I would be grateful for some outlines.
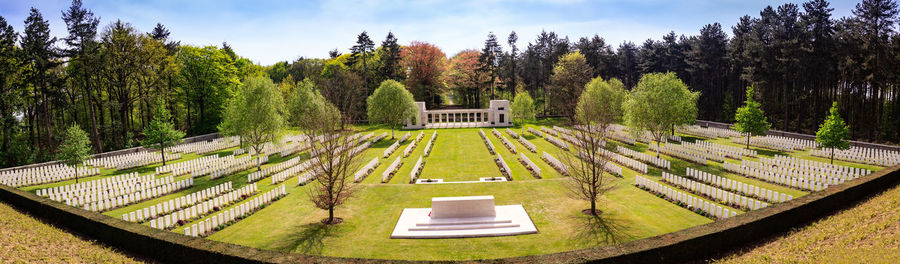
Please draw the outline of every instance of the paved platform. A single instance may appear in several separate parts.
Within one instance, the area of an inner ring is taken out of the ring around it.
[[[454,238],[505,236],[533,234],[538,232],[532,221],[522,205],[495,206],[495,216],[489,217],[443,218],[432,218],[428,215],[432,212],[432,208],[408,208],[404,209],[391,235],[392,239]]]

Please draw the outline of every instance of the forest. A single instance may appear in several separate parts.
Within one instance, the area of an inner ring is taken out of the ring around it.
[[[425,101],[429,108],[454,107],[484,107],[490,99],[511,99],[517,91],[525,91],[535,99],[538,115],[571,117],[573,103],[591,78],[618,79],[630,90],[644,73],[673,72],[692,90],[700,92],[697,119],[733,123],[736,110],[744,99],[746,86],[752,86],[773,129],[813,134],[836,100],[849,125],[852,139],[891,143],[900,142],[900,99],[900,35],[896,31],[899,8],[894,0],[861,0],[847,17],[832,17],[833,8],[824,0],[764,7],[757,15],[745,15],[727,30],[718,21],[705,25],[695,34],[679,34],[675,32],[639,43],[607,43],[600,34],[569,39],[552,31],[541,32],[530,42],[521,41],[514,30],[504,37],[489,32],[484,43],[471,44],[479,49],[464,50],[448,57],[436,44],[421,40],[401,41],[391,32],[378,44],[364,31],[356,36],[356,44],[346,50],[336,48],[321,58],[303,58],[263,66],[235,53],[229,44],[199,46],[170,39],[170,30],[160,23],[148,31],[139,30],[126,21],[116,20],[103,22],[78,0],[61,14],[68,32],[61,40],[51,35],[49,22],[33,7],[19,32],[0,15],[0,117],[2,138],[0,168],[51,160],[67,127],[76,124],[86,130],[94,153],[139,146],[157,105],[162,103],[171,114],[176,128],[191,136],[217,132],[227,102],[244,79],[261,76],[273,79],[284,97],[300,86],[310,85],[341,110],[346,122],[365,122],[366,99],[384,79],[402,82],[418,101]]]

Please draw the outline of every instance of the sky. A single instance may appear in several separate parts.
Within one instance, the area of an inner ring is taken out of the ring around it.
[[[262,65],[270,65],[280,61],[290,61],[300,57],[315,58],[328,57],[328,51],[336,48],[346,54],[359,33],[366,31],[378,46],[390,30],[403,46],[415,40],[436,44],[450,57],[465,49],[480,49],[491,31],[505,44],[510,31],[515,31],[519,37],[518,46],[521,50],[542,31],[553,31],[574,41],[581,37],[599,35],[615,48],[625,40],[640,44],[649,38],[658,39],[672,30],[679,35],[696,35],[704,25],[719,22],[728,34],[742,15],[758,16],[761,9],[768,5],[777,6],[789,1],[800,5],[803,1],[711,0],[676,1],[672,0],[525,0],[521,1],[491,0],[472,1],[464,0],[377,1],[371,0],[317,1],[282,1],[260,0],[233,1],[221,0],[144,0],[140,1],[84,0],[83,6],[101,18],[101,28],[118,19],[130,23],[141,32],[147,32],[160,22],[172,32],[170,38],[192,45],[220,45],[225,41],[240,55]],[[59,38],[68,35],[60,14],[71,5],[71,0],[1,0],[0,14],[20,33],[31,6],[37,8],[51,24],[51,34]],[[858,0],[831,0],[834,18],[849,16]]]

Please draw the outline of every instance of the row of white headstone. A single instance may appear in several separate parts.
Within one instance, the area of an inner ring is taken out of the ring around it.
[[[695,125],[691,125],[689,126],[681,126],[677,128],[677,131],[686,134],[704,137],[707,138],[721,138],[740,137],[741,133],[731,129],[726,129],[711,127],[703,127]]]
[[[87,177],[97,175],[101,172],[99,168],[78,167],[78,168],[62,164],[55,164],[29,168],[11,170],[0,172],[0,183],[12,187],[19,187],[57,182],[74,179],[78,174],[78,177]]]
[[[400,138],[399,142],[401,143],[405,143],[411,136],[410,132],[407,132],[404,136]]]
[[[179,225],[179,220],[183,223],[189,222],[192,219],[204,216],[214,211],[219,210],[227,205],[253,195],[257,190],[257,183],[249,184],[237,189],[215,197],[209,200],[201,202],[183,209],[178,210],[172,213],[160,216],[150,221],[152,227],[160,229],[166,229]]]
[[[60,201],[67,199],[73,196],[85,196],[92,193],[108,192],[110,191],[115,192],[119,189],[124,189],[132,186],[150,183],[153,184],[154,176],[153,174],[141,176],[136,171],[131,173],[123,174],[99,179],[90,181],[83,181],[79,183],[75,183],[43,189],[39,189],[35,192],[40,196],[45,197],[49,197],[53,200]],[[59,198],[52,198],[55,196]]]
[[[270,178],[273,185],[283,182],[292,177],[300,173],[308,170],[318,164],[319,158],[312,158],[281,171],[276,173]]]
[[[607,133],[607,138],[623,143],[630,145],[635,145],[636,143],[636,139],[630,133],[618,130],[609,130],[611,131]]]
[[[533,153],[537,153],[537,148],[534,144],[530,142],[524,137],[520,137],[522,136],[518,137],[518,141],[530,151]]]
[[[534,177],[539,179],[542,178],[542,173],[540,168],[527,157],[524,153],[520,153],[520,157],[519,158],[526,166],[526,167],[533,175]]]
[[[558,136],[558,132],[549,128],[545,127],[542,126],[541,129],[542,132],[545,133],[550,134],[548,135]]]
[[[156,218],[161,215],[167,214],[172,212],[213,198],[221,194],[232,190],[232,182],[229,181],[206,189],[173,199],[165,201],[124,214],[122,216],[124,220],[132,222],[142,222],[146,220]]]
[[[429,141],[426,145],[424,152],[424,156],[427,157],[429,156],[432,149],[437,136],[437,131],[434,131]]]
[[[400,146],[400,141],[398,140],[399,141],[394,141],[394,144],[392,144],[384,150],[385,151],[381,153],[381,157],[386,158],[391,156]]]
[[[505,129],[505,130],[507,134],[508,134],[512,137],[515,138],[519,138],[519,134],[514,131],[508,128]]]
[[[740,209],[747,210],[756,210],[762,208],[768,207],[768,203],[763,202],[737,194],[686,178],[665,172],[663,172],[662,177],[663,181],[664,181],[691,191],[697,193],[704,195],[711,198],[720,203]]]
[[[165,165],[156,168],[156,174],[162,174],[171,172],[173,176],[187,175],[191,175],[194,177],[199,177],[208,174],[221,167],[221,163],[234,159],[234,155],[231,155],[223,157],[216,155],[209,155],[211,156],[206,156],[196,159],[175,163]]]
[[[250,215],[260,208],[286,195],[285,184],[251,199],[234,207],[212,216],[204,220],[194,224],[184,229],[184,234],[188,236],[198,237],[207,235],[218,228],[228,224],[234,221],[242,219]]]
[[[548,152],[544,151],[542,154],[541,158],[549,165],[556,170],[561,174],[565,176],[569,175],[568,167],[550,154]]]
[[[854,179],[871,173],[871,170],[821,162],[782,155],[776,155],[772,158],[760,158],[760,162],[767,164],[772,164],[778,166],[787,166],[800,171],[806,171],[823,174],[827,176],[843,178],[846,180]]]
[[[223,162],[219,164],[218,169],[214,169],[210,174],[210,179],[215,179],[223,177],[231,174],[249,169],[268,162],[268,156],[264,154],[257,159],[250,155],[237,158],[227,159]]]
[[[661,194],[668,198],[685,204],[689,210],[693,211],[697,209],[701,210],[709,216],[721,219],[737,216],[736,212],[705,200],[688,194],[681,191],[656,182],[638,175],[639,176],[635,176],[635,185],[640,188],[644,188],[656,193]]]
[[[512,180],[512,176],[510,168],[503,158],[502,159],[502,155],[496,155],[495,158],[495,162],[498,166],[501,172],[501,176],[505,177],[510,181]]]
[[[423,156],[420,155],[413,168],[410,173],[410,182],[408,183],[415,183],[417,178],[419,177],[424,167],[424,161]]]
[[[648,169],[646,164],[641,162],[608,150],[601,148],[597,151],[609,160],[613,161],[619,164],[623,165],[643,174],[646,174]]]
[[[825,185],[820,183],[783,175],[778,175],[772,172],[764,171],[759,169],[727,162],[723,164],[723,169],[727,171],[768,182],[784,185],[802,190],[815,191],[820,191],[828,187]]]
[[[83,209],[96,212],[109,210],[139,202],[148,199],[154,198],[191,187],[193,184],[193,178],[189,178],[181,181],[169,183],[151,188],[138,190],[112,198],[104,199],[90,203],[84,203]],[[171,181],[172,177],[168,177],[169,181]]]
[[[388,136],[387,132],[385,132],[375,137],[371,140],[372,143],[376,143],[382,140]]]
[[[247,182],[250,183],[255,182],[268,176],[274,173],[276,173],[295,166],[295,165],[299,164],[302,159],[298,156],[263,169],[259,171],[255,171],[248,174]]]
[[[688,142],[684,142],[679,145],[672,143],[667,143],[666,145],[678,146],[694,152],[703,156],[708,160],[719,162],[725,162],[726,155],[722,152],[716,149],[713,149],[706,145],[699,144]]]
[[[691,168],[686,168],[686,176],[693,179],[727,190],[735,192],[739,194],[768,202],[773,203],[785,202],[793,199],[793,196],[759,187],[757,186],[736,181]]]
[[[827,148],[817,149],[812,149],[811,154],[818,157],[831,158],[833,153],[834,159],[843,161],[847,161],[857,163],[868,164],[889,167],[900,164],[900,151],[892,151],[879,149],[860,147],[855,146],[845,150]]]
[[[668,137],[669,141],[673,141],[676,142],[681,143],[683,142],[682,138],[678,135],[669,135]]]
[[[374,157],[372,160],[362,167],[355,173],[354,174],[354,182],[358,183],[362,181],[366,177],[377,168],[380,163],[378,157]]]
[[[542,132],[535,129],[531,127],[529,127],[528,126],[527,131],[534,135],[538,137],[543,137],[543,133]]]
[[[571,135],[569,136],[574,135],[573,131],[572,131],[569,129],[564,128],[557,126],[553,126],[553,129],[558,132],[562,134]]]
[[[105,189],[101,188],[89,189],[84,189],[71,192],[52,194],[48,196],[51,200],[62,202],[72,206],[78,206],[89,203],[125,196],[167,184],[172,183],[173,179],[170,177],[157,179],[141,183],[133,180],[124,182],[120,185],[113,186]],[[154,178],[151,174],[150,179]]]
[[[661,147],[656,144],[649,144],[649,149],[652,151],[659,151],[659,152],[667,155],[685,160],[702,165],[706,165],[707,161],[706,156],[693,150],[684,147],[680,145],[667,143],[661,146]]]
[[[735,159],[740,159],[744,156],[753,157],[758,157],[756,150],[750,150],[745,148],[727,145],[720,144],[707,141],[698,140],[693,143],[695,144],[704,147],[707,149],[720,152],[726,156]]]
[[[294,142],[295,143],[282,145],[279,152],[281,157],[285,157],[293,154],[301,152],[310,148],[311,146],[309,143],[305,142],[296,141]]]
[[[622,175],[622,168],[609,161],[601,156],[596,156],[596,157],[579,150],[578,157],[586,162],[590,162],[598,164],[602,164],[605,170],[613,174],[621,176]]]
[[[383,173],[382,176],[382,183],[386,183],[390,181],[390,180],[397,171],[403,165],[402,161],[402,157],[397,157],[386,169]]]
[[[641,161],[648,162],[649,164],[659,168],[670,169],[670,161],[640,152],[635,151],[622,146],[617,146],[616,151],[625,156],[631,157]]]
[[[517,153],[515,145],[504,136],[498,131],[495,129],[493,129],[492,134],[493,132],[494,136],[501,140],[501,142],[511,153],[515,154]]]
[[[414,151],[418,144],[421,140],[423,136],[424,132],[420,132],[416,137],[416,139],[411,142],[405,149],[403,155],[403,157],[408,157]]]
[[[487,137],[483,131],[479,129],[479,134],[483,140],[490,154],[492,155],[496,154],[496,151],[494,146],[490,140]]]
[[[552,144],[560,148],[565,150],[569,150],[568,144],[565,142],[555,137],[549,135],[549,132],[548,135],[545,137],[543,138]]]
[[[85,161],[84,164],[97,167],[101,167],[109,169],[115,168],[117,170],[121,170],[139,167],[162,162],[163,158],[162,154],[158,152],[141,151],[141,152],[130,153],[112,156],[93,158]],[[180,153],[165,153],[166,161],[179,159],[181,155]]]
[[[811,173],[807,171],[802,171],[794,170],[789,167],[780,167],[769,164],[747,160],[742,160],[741,165],[747,167],[753,168],[761,171],[773,173],[776,175],[782,175],[794,178],[831,185],[836,185],[844,182],[846,179],[815,173]]]
[[[207,153],[221,150],[238,146],[240,142],[239,137],[235,136],[227,137],[213,139],[213,140],[182,144],[173,147],[169,150],[173,152],[184,153],[188,153],[203,154]]]

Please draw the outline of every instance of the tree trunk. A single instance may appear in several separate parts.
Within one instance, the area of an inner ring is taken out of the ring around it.
[[[327,222],[328,224],[332,224],[334,220],[334,207],[332,206],[330,206],[328,212],[329,210],[329,217]]]
[[[257,150],[257,171],[261,171],[261,152]]]
[[[830,163],[833,164],[834,160],[834,148],[831,148]]]
[[[749,149],[750,145],[750,139],[751,135],[749,133],[747,137],[746,149],[750,150]]]
[[[162,147],[162,143],[160,143],[161,147],[160,149],[160,153],[162,158],[162,165],[165,166],[166,164],[166,159],[164,149],[164,147]]]
[[[91,135],[94,142],[94,148],[96,153],[103,153],[103,147],[99,137],[97,126],[96,116],[94,108],[95,104],[93,99],[93,95],[88,90],[87,92],[89,113],[91,121]]]
[[[595,198],[591,200],[591,208],[590,215],[597,215],[596,210],[596,198]]]
[[[391,128],[391,139],[394,139],[394,126],[392,123]]]
[[[77,184],[79,180],[77,165],[75,166],[73,166],[75,171],[75,183]]]
[[[659,158],[660,158],[660,151],[661,145],[659,140],[657,140],[657,146],[656,155],[657,153],[656,157]],[[651,143],[652,145],[652,142]]]

